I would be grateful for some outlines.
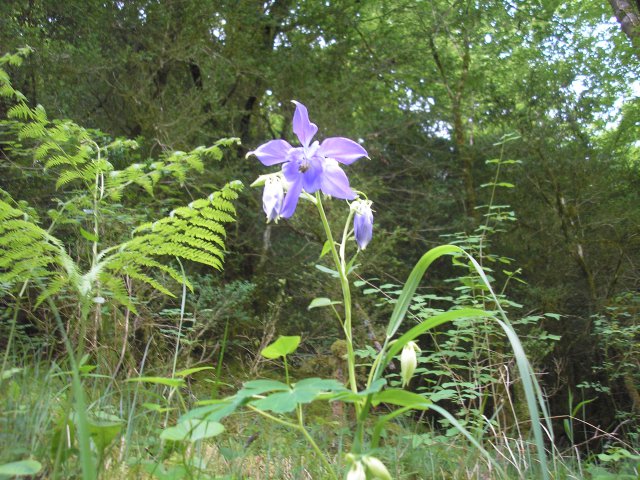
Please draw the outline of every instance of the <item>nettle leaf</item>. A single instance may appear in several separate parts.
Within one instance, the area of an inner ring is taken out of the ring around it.
[[[261,355],[268,359],[275,359],[293,353],[297,348],[300,342],[301,338],[300,336],[280,336],[276,341],[262,350]]]
[[[280,391],[272,394],[264,398],[251,402],[251,405],[261,410],[268,410],[277,413],[288,413],[294,411],[297,405],[311,403],[325,393],[340,391],[345,389],[344,385],[335,379],[308,378],[297,383],[290,390],[287,386],[287,391]]]

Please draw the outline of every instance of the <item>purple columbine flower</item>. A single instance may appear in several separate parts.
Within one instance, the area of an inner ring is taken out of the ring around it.
[[[364,250],[372,238],[373,228],[373,213],[371,208],[372,202],[369,200],[358,200],[351,205],[355,212],[354,217],[354,233],[356,241],[360,250]]]
[[[319,190],[326,194],[337,198],[350,200],[355,198],[356,194],[350,187],[348,178],[338,163],[348,165],[368,155],[365,149],[353,140],[341,137],[328,138],[321,142],[312,141],[319,128],[309,121],[307,109],[303,104],[293,100],[296,106],[293,121],[293,130],[302,147],[294,147],[284,140],[272,140],[260,146],[246,155],[254,155],[266,166],[282,163],[282,172],[288,184],[288,189],[279,215],[287,219],[294,213],[301,192],[314,193]]]
[[[278,173],[268,177],[265,182],[263,194],[263,209],[267,217],[267,223],[274,220],[277,221],[279,219],[282,208],[284,193],[283,180]]]

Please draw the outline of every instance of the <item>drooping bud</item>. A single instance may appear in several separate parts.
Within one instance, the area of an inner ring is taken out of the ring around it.
[[[400,359],[401,367],[401,372],[402,386],[405,387],[410,381],[417,366],[417,354],[421,351],[415,342],[409,340],[402,350]]]
[[[347,474],[346,480],[366,480],[366,475],[364,467],[361,461],[358,460],[353,463],[350,469]]]
[[[267,221],[277,221],[281,213],[284,195],[284,189],[282,179],[278,176],[274,175],[267,177],[264,184],[263,199],[263,209],[267,217]]]
[[[371,208],[372,202],[369,200],[357,200],[351,204],[351,208],[355,210],[354,219],[354,233],[356,241],[360,250],[364,250],[372,238],[373,228],[373,213]]]
[[[367,456],[363,456],[362,460],[366,467],[368,471],[372,474],[374,478],[382,480],[392,480],[391,475],[386,467],[380,460],[375,457]]]

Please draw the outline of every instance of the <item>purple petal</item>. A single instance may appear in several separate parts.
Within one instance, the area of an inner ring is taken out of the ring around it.
[[[255,150],[247,153],[247,156],[251,155],[255,155],[265,166],[269,166],[283,162],[286,160],[287,154],[293,147],[287,142],[283,140],[272,140],[260,146]]]
[[[287,192],[280,212],[280,216],[284,218],[288,218],[292,216],[295,211],[298,201],[300,195],[302,190],[302,183],[301,179],[300,179],[289,186],[289,190]]]
[[[296,108],[293,119],[293,130],[300,142],[304,147],[308,147],[315,134],[317,133],[318,127],[309,121],[307,109],[303,104],[294,100],[293,102],[296,106]]]
[[[319,153],[325,157],[332,158],[341,163],[349,165],[362,157],[367,157],[368,153],[361,145],[354,141],[343,137],[332,137],[324,140],[320,146]]]
[[[321,188],[322,192],[335,198],[351,200],[355,198],[356,196],[355,192],[350,188],[348,179],[345,173],[336,161],[331,159],[326,159],[324,165],[324,171],[321,178]]]
[[[315,156],[305,161],[302,176],[303,183],[302,184],[304,190],[309,193],[313,193],[322,188],[322,184],[324,176],[325,160],[321,157]]]
[[[282,171],[286,180],[290,183],[294,183],[300,181],[302,174],[300,171],[300,167],[304,161],[304,157],[302,152],[302,148],[295,148],[289,157],[288,156],[289,161],[285,163],[282,167]]]
[[[363,251],[372,239],[373,227],[373,214],[369,205],[363,205],[354,217],[354,235],[359,248]]]

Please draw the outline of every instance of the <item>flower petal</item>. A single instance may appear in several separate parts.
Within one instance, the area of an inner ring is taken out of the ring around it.
[[[319,152],[323,156],[334,159],[341,163],[349,165],[362,157],[367,157],[368,153],[361,145],[354,141],[343,137],[332,137],[324,140],[320,145]]]
[[[293,148],[289,143],[284,140],[279,139],[270,141],[260,146],[255,150],[247,153],[247,156],[254,155],[266,166],[270,166],[276,164],[286,161],[287,153]]]
[[[302,183],[301,178],[295,182],[289,185],[289,188],[285,196],[281,211],[280,212],[280,216],[284,218],[288,218],[292,216],[295,211],[298,201],[300,195],[302,190]]]
[[[290,183],[294,183],[300,180],[302,175],[300,168],[304,160],[304,156],[301,148],[294,148],[291,153],[288,157],[288,161],[282,166],[282,172],[286,180]]]
[[[263,209],[267,217],[267,221],[269,222],[274,220],[277,221],[282,207],[284,192],[282,181],[277,177],[273,177],[266,180],[263,195]]]
[[[355,198],[356,194],[350,187],[348,178],[345,173],[336,161],[332,159],[325,159],[324,164],[324,171],[321,176],[321,184],[320,188],[322,192],[333,197],[350,200]]]
[[[317,126],[309,121],[308,113],[306,107],[301,103],[294,100],[293,102],[296,106],[296,108],[293,119],[293,130],[300,142],[304,147],[308,147],[318,130]]]
[[[324,167],[325,161],[322,157],[316,156],[304,161],[304,173],[302,173],[303,189],[308,193],[314,193],[322,187],[322,183],[325,176]]]

